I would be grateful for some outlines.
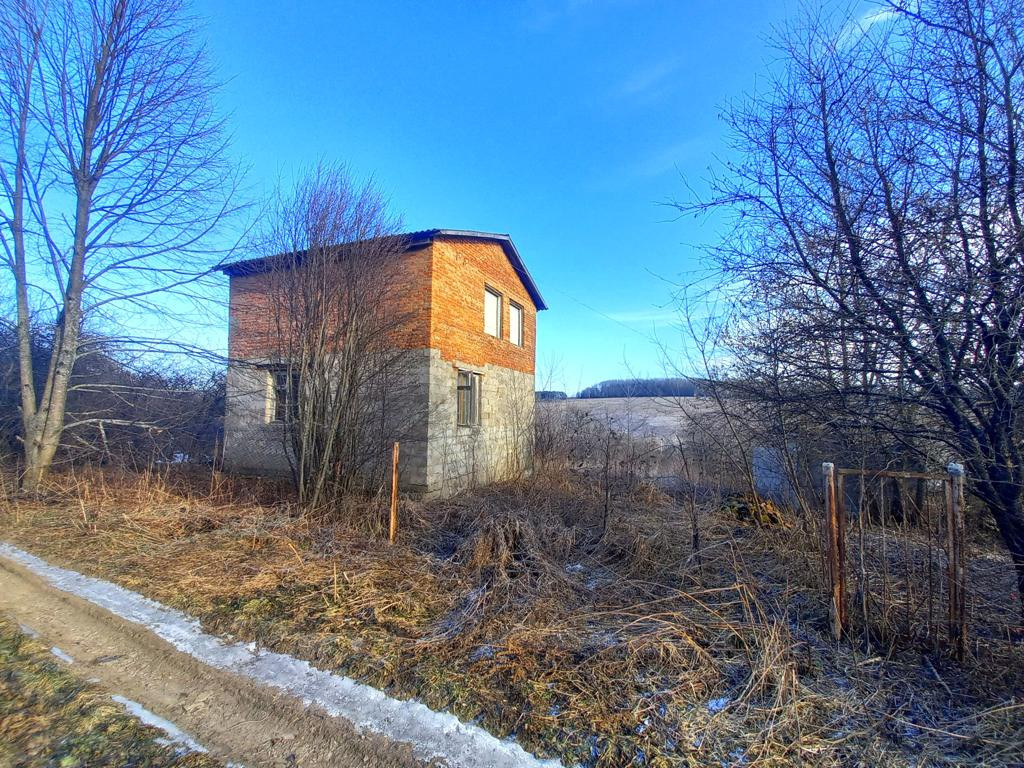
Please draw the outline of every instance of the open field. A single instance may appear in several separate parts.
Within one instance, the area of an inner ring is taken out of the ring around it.
[[[570,435],[576,449],[587,440],[580,440],[580,434],[595,431],[599,434],[613,431],[618,446],[613,451],[618,459],[631,464],[631,471],[668,489],[678,488],[683,477],[688,476],[706,486],[714,486],[725,492],[747,488],[747,471],[759,493],[782,498],[789,496],[789,481],[777,455],[756,443],[749,435],[749,424],[744,425],[741,435],[731,430],[715,399],[702,397],[659,397],[590,398],[538,401],[536,415],[538,423],[551,425],[555,431]],[[749,468],[737,462],[736,445],[738,439],[751,441],[742,448],[748,453]],[[598,437],[589,457],[591,465],[600,464],[601,441]],[[680,445],[685,446],[690,466],[684,468],[679,451]]]
[[[639,436],[651,436],[668,445],[672,445],[680,434],[692,430],[691,417],[711,414],[716,408],[714,401],[707,398],[635,397],[631,398],[592,398],[538,401],[537,407],[540,412],[562,412],[566,411],[589,412],[597,418],[608,421],[618,429],[631,432]]]
[[[1024,750],[1024,646],[995,638],[971,646],[976,655],[963,666],[908,642],[866,652],[856,644],[829,640],[817,548],[799,520],[773,529],[753,528],[713,505],[696,510],[701,551],[694,551],[692,520],[668,497],[643,483],[614,497],[606,529],[601,531],[603,497],[598,488],[567,473],[543,473],[528,481],[467,493],[446,502],[403,503],[400,541],[391,548],[381,538],[384,504],[362,501],[315,518],[301,514],[279,487],[206,475],[141,476],[91,473],[59,476],[44,497],[7,499],[0,513],[3,538],[50,560],[118,583],[197,616],[207,630],[306,658],[321,668],[345,673],[401,697],[413,697],[516,740],[541,756],[558,756],[566,766],[829,765],[1014,765]],[[1012,591],[1010,574],[990,568],[991,590]]]

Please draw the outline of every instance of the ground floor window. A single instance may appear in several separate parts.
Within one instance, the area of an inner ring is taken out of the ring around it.
[[[457,425],[462,426],[476,426],[480,424],[480,389],[481,375],[467,371],[459,371],[457,379]]]
[[[268,410],[272,421],[284,422],[294,419],[298,412],[299,371],[286,367],[281,367],[270,370],[271,382],[271,402]]]

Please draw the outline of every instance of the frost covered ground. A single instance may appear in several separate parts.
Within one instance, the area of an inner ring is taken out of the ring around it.
[[[451,714],[436,712],[419,702],[395,700],[378,690],[346,677],[318,670],[307,662],[282,654],[256,648],[254,644],[231,643],[203,632],[198,621],[122,587],[49,564],[39,558],[10,545],[0,543],[0,556],[20,563],[62,591],[81,597],[124,619],[142,625],[183,652],[211,666],[240,674],[281,690],[338,717],[343,717],[358,727],[412,745],[414,755],[426,761],[437,759],[454,768],[473,768],[484,765],[494,768],[558,768],[559,761],[536,759],[511,740],[499,740],[479,727],[461,722]],[[191,739],[177,732],[193,752],[203,749]],[[167,732],[174,727],[163,719],[150,723]]]
[[[33,637],[37,634],[32,627],[18,625],[0,615],[0,766],[16,766],[20,768],[96,768],[100,766],[144,765],[150,768],[220,768],[221,764],[201,753],[202,748],[173,725],[161,718],[140,716],[148,713],[136,704],[118,696],[110,697],[104,691],[74,675],[67,667],[71,657],[55,648],[49,649]]]

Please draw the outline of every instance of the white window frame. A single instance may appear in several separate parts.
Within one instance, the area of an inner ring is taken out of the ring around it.
[[[503,297],[501,293],[492,288],[485,286],[484,307],[484,332],[488,335],[501,339],[502,335],[503,303]],[[492,297],[495,301],[497,314],[496,318],[491,317],[488,308],[488,297]],[[488,326],[489,320],[495,320],[496,327],[492,333]]]
[[[509,300],[509,341],[513,344],[520,347],[524,346],[524,309],[519,303]]]

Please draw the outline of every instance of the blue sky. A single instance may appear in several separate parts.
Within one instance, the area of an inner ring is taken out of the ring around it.
[[[373,175],[411,230],[435,227],[510,232],[550,306],[539,321],[538,384],[573,391],[601,379],[630,375],[663,375],[655,334],[677,349],[682,342],[674,326],[671,283],[700,267],[700,244],[714,239],[714,224],[678,219],[659,202],[688,197],[682,176],[699,190],[715,155],[725,151],[725,129],[719,117],[722,105],[752,89],[771,54],[764,39],[793,3],[758,2],[567,0],[480,3],[348,2],[259,3],[198,1],[194,10],[205,20],[209,52],[225,83],[220,105],[229,113],[235,158],[249,167],[250,192],[259,196],[318,159],[346,162],[358,176]]]

